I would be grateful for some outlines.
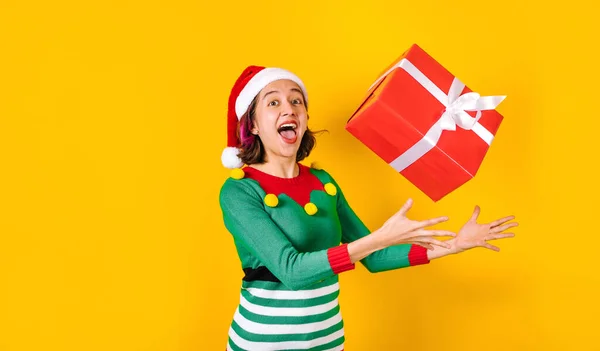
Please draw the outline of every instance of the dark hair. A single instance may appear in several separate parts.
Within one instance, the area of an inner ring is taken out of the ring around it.
[[[252,101],[247,111],[240,119],[237,131],[238,137],[241,142],[240,151],[238,156],[242,161],[245,164],[249,165],[264,162],[265,152],[264,146],[259,136],[252,134],[252,129],[255,117],[257,100],[258,95]],[[302,138],[296,157],[296,161],[299,162],[309,156],[316,143],[315,134],[323,131],[312,132],[308,127]]]

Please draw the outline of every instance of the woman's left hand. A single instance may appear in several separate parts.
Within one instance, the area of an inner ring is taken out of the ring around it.
[[[487,241],[514,237],[514,233],[502,233],[502,232],[519,224],[515,222],[507,223],[515,218],[514,216],[508,216],[489,223],[483,224],[476,223],[480,212],[479,206],[476,206],[471,217],[460,230],[457,235],[453,240],[456,253],[477,247],[483,247],[497,252],[501,250],[498,247],[488,243]]]

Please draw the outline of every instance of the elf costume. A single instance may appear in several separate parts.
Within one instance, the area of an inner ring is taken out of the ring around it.
[[[253,98],[270,82],[280,79],[289,79],[296,82],[307,96],[301,80],[286,70],[252,66],[245,70],[234,86],[229,104],[230,114],[236,121],[228,121],[229,145],[222,157],[223,165],[233,169],[230,177],[224,183],[220,192],[220,202],[225,226],[232,236],[244,273],[241,285],[240,301],[230,326],[227,350],[318,350],[339,351],[344,349],[344,328],[338,300],[339,291],[338,274],[355,268],[348,253],[347,244],[371,233],[356,215],[347,202],[341,189],[331,175],[324,170],[299,164],[299,174],[292,178],[282,178],[268,174],[250,166],[243,168],[236,151],[239,144],[235,130],[238,120],[245,112]],[[426,249],[417,245],[406,244],[389,247],[371,254],[360,261],[371,273],[429,263]]]

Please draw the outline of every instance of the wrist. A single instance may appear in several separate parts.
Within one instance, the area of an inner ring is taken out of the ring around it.
[[[428,258],[431,260],[439,258],[450,255],[459,253],[463,251],[457,246],[455,238],[444,241],[444,242],[450,245],[450,248],[442,248],[444,247],[435,246],[433,250],[427,250]]]
[[[446,241],[445,242],[450,245],[450,248],[446,250],[448,250],[448,255],[455,254],[457,254],[463,251],[458,246],[455,238],[453,238]]]
[[[350,258],[353,263],[358,261],[366,257],[372,253],[380,250],[385,248],[383,241],[376,231],[368,235],[350,243],[349,243],[347,247]]]
[[[385,229],[381,228],[379,228],[373,232],[368,236],[367,236],[371,241],[371,245],[375,252],[386,248],[389,246],[392,246],[388,242],[387,237],[388,237],[385,232]]]

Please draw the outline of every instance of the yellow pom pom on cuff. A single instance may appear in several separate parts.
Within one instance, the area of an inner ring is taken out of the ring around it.
[[[245,172],[240,168],[236,168],[232,170],[230,174],[231,176],[231,178],[238,180],[244,178],[245,174]]]
[[[336,186],[332,183],[328,183],[324,185],[324,190],[325,188],[326,193],[332,196],[334,196],[337,194],[337,190]]]
[[[308,202],[304,207],[305,210],[307,214],[312,216],[312,215],[316,214],[318,210],[315,204]]]
[[[264,199],[264,202],[267,206],[272,207],[276,207],[278,204],[278,198],[276,195],[272,194],[267,194]]]

